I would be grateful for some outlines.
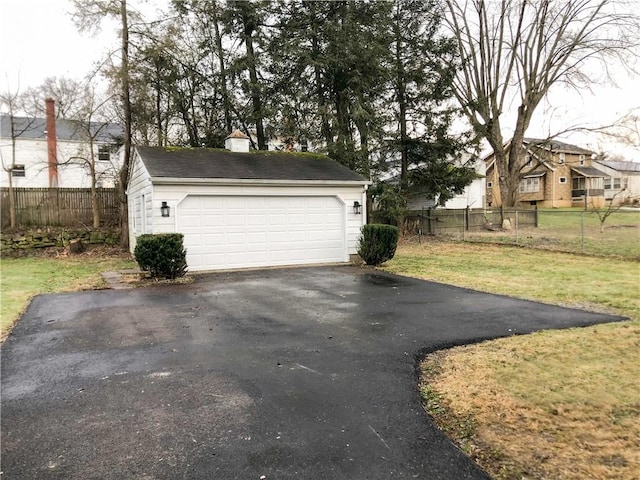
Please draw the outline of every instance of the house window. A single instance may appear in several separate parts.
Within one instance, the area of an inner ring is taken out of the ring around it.
[[[101,145],[103,146],[99,146],[98,153],[98,160],[101,161],[109,161],[110,159],[110,147],[107,145]]]
[[[565,177],[560,177],[559,179],[559,183],[562,184],[566,184],[567,182],[567,178]]]
[[[492,182],[487,182],[487,188],[492,188],[493,184]]]
[[[564,164],[566,160],[566,155],[563,151],[562,153],[559,153],[559,162],[560,164]]]
[[[579,157],[579,164],[580,166],[584,166],[585,162],[585,156],[586,155],[582,154]]]
[[[11,176],[14,177],[25,177],[25,168],[24,164],[14,164],[12,169],[11,170]]]
[[[526,178],[521,181],[519,187],[519,193],[534,193],[539,191],[539,177],[535,177],[533,178]]]
[[[529,167],[528,168],[532,167],[532,163],[533,164],[531,155],[526,155],[525,158],[525,167]]]
[[[605,177],[604,180],[604,189],[606,190],[617,189],[621,189],[622,184],[621,179],[622,178],[609,177]]]

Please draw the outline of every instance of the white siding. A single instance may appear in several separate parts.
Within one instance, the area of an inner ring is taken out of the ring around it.
[[[619,204],[630,198],[635,199],[640,198],[640,173],[624,171],[619,171],[601,163],[597,163],[595,167],[610,177],[620,179],[620,189],[609,189],[605,190],[605,199],[609,200],[615,196],[614,204]],[[622,191],[620,190],[626,187],[626,190]]]
[[[463,209],[468,207],[473,208],[484,208],[486,178],[475,179],[471,184],[467,186],[462,194],[458,195],[446,202],[443,208],[452,209]],[[434,201],[423,196],[416,195],[409,198],[407,202],[407,208],[410,210],[420,210],[424,207],[426,209],[433,207],[435,205]]]
[[[18,139],[16,141],[16,156],[15,163],[25,165],[25,177],[13,177],[13,183],[15,187],[45,188],[49,187],[48,157],[47,143],[46,139]],[[89,158],[89,145],[82,142],[57,140],[58,174],[58,188],[89,188],[91,184],[90,170],[86,162],[77,158]],[[117,173],[121,163],[118,153],[112,153],[110,161],[99,161],[97,157],[99,144],[95,144],[94,149],[97,180],[101,181],[103,187],[114,187]],[[3,167],[9,167],[12,162],[11,139],[2,137],[0,141],[0,151]],[[0,186],[4,187],[8,186],[7,172],[2,171],[0,177]]]
[[[145,233],[158,233],[153,231],[153,190],[150,176],[134,152],[132,160],[132,169],[127,194],[129,218],[129,229],[130,249],[133,253],[137,237]]]

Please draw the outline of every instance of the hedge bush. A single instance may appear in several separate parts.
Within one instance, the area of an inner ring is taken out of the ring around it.
[[[183,246],[183,235],[178,233],[172,234],[144,234],[137,238],[137,242],[134,251],[134,257],[141,270],[148,271],[153,278],[166,278],[173,279],[184,276],[187,272],[186,251]]]
[[[361,235],[358,244],[358,253],[363,260],[368,265],[379,265],[393,258],[397,247],[399,232],[398,228],[392,225],[372,224],[368,224],[361,227]]]

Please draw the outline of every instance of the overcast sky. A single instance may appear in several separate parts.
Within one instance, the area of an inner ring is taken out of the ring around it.
[[[72,8],[71,2],[67,0],[0,0],[0,92],[22,90],[40,85],[46,77],[54,76],[82,79],[112,50],[118,46],[117,25],[106,23],[101,32],[95,36],[78,33],[69,15]],[[577,92],[557,89],[548,101],[540,107],[527,135],[541,137],[579,123],[600,124],[610,123],[626,113],[632,108],[640,108],[640,79],[621,71],[617,78],[618,86],[595,85],[592,93],[588,91]],[[640,152],[591,135],[574,134],[563,137],[571,142],[596,151],[603,149],[624,155],[630,160],[640,161]],[[166,8],[170,0],[129,1],[142,6],[150,16],[160,8]]]

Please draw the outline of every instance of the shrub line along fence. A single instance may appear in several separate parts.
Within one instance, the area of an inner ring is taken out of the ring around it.
[[[91,189],[87,188],[14,188],[16,222],[19,227],[42,226],[73,227],[92,225],[93,221],[91,193]],[[117,189],[98,188],[97,192],[102,226],[114,226],[120,224],[120,207]],[[1,224],[4,229],[10,225],[9,195],[9,189],[4,187],[0,189],[1,206],[0,211]]]
[[[500,207],[491,209],[424,209],[420,211],[410,211],[405,217],[405,232],[411,234],[416,235],[456,234],[468,232],[492,230],[500,230],[504,228],[517,230],[521,227],[538,227],[538,208],[529,209]]]

